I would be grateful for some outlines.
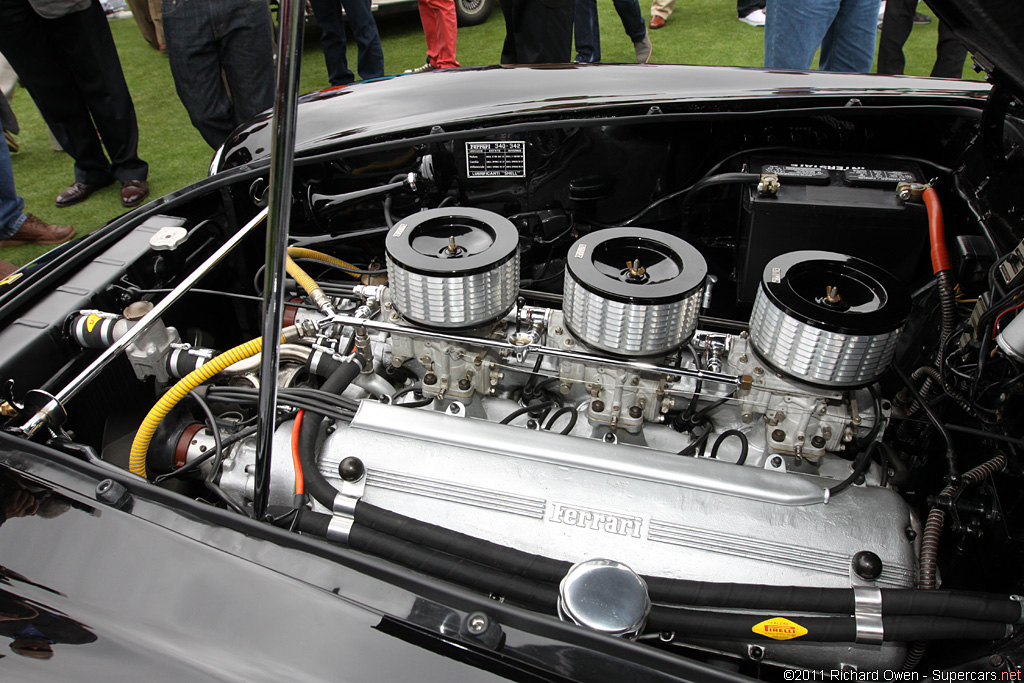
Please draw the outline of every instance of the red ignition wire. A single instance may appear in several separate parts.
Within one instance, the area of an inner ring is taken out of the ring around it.
[[[295,474],[295,495],[300,496],[304,495],[304,482],[299,455],[299,434],[304,413],[301,409],[295,417],[291,439],[291,447],[292,451],[293,467]]]
[[[933,188],[929,187],[922,194],[927,211],[929,223],[929,231],[931,251],[931,258],[933,269],[933,273],[937,274],[942,271],[951,269],[950,259],[946,245],[942,210],[938,195]]]

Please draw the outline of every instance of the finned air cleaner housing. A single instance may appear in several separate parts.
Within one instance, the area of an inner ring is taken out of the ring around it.
[[[707,273],[706,262],[696,249],[678,237],[648,229],[614,228],[595,232],[579,239],[568,251],[563,304],[565,321],[572,334],[589,346],[615,355],[634,356],[664,356],[688,341],[695,330]]]
[[[498,214],[480,209],[454,207],[421,211],[397,223],[388,234],[385,243],[390,292],[394,306],[405,319],[413,323],[436,328],[463,329],[478,327],[499,319],[513,307],[519,290],[519,232],[512,223]]]
[[[759,356],[774,369],[792,378],[819,386],[849,388],[870,384],[881,376],[893,359],[899,335],[910,313],[911,299],[898,280],[880,268],[857,258],[826,251],[795,251],[776,257],[766,267],[756,296],[750,323],[751,340]]]

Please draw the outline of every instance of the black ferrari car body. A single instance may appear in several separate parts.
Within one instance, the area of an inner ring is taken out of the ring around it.
[[[564,65],[446,69],[313,93],[299,101],[291,184],[273,196],[274,117],[269,113],[238,130],[214,158],[209,178],[142,207],[0,283],[0,374],[5,379],[0,438],[0,628],[11,643],[0,664],[3,680],[644,680],[994,680],[1016,676],[1022,663],[1022,412],[1024,370],[1023,61],[1019,11],[987,3],[936,3],[989,75],[990,83],[686,66]],[[267,203],[285,202],[291,218],[281,242],[266,239]]]

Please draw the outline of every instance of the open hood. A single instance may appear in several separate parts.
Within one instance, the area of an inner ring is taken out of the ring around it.
[[[969,49],[992,82],[1006,89],[1020,102],[1024,102],[1024,43],[1021,39],[1024,34],[1024,8],[1020,3],[1001,0],[927,0],[930,7],[938,14],[939,18],[950,26],[960,41]]]

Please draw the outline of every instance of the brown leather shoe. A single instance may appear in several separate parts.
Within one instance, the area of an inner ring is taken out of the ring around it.
[[[101,188],[101,186],[82,183],[76,181],[58,194],[55,201],[55,205],[60,208],[67,207],[81,202],[85,200],[95,192]]]
[[[140,205],[144,199],[149,196],[149,189],[147,181],[131,179],[123,181],[121,191],[121,200],[123,205],[130,208]]]
[[[660,29],[666,25],[666,19],[659,16],[652,16],[651,20],[649,25],[651,29]]]
[[[0,248],[28,244],[52,245],[62,243],[68,240],[74,235],[75,230],[72,226],[48,224],[31,214],[26,214],[26,219],[16,233],[7,239],[0,241]]]

